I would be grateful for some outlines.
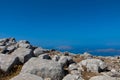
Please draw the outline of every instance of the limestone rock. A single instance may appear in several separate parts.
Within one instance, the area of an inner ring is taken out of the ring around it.
[[[90,80],[118,80],[116,78],[108,76],[95,76],[89,79]]]
[[[27,48],[31,49],[32,47],[29,42],[30,41],[22,40],[18,42],[17,45],[18,48]]]
[[[85,59],[87,60],[82,60],[80,63],[81,65],[86,67],[87,69],[87,71],[96,72],[100,72],[104,70],[105,68],[106,70],[107,65],[105,64],[106,63],[101,60],[97,59]]]
[[[37,57],[42,54],[44,54],[44,49],[43,49],[39,47],[35,49],[34,52],[33,52],[36,57]]]
[[[43,80],[41,77],[27,73],[23,73],[25,74],[20,74],[9,80]]]
[[[74,70],[78,70],[78,68],[77,64],[73,63],[74,64],[70,64],[68,68],[70,71]]]
[[[18,57],[20,62],[23,63],[24,63],[30,59],[32,56],[33,58],[33,54],[31,49],[23,48],[19,48],[15,50],[11,55]]]
[[[69,64],[73,63],[73,59],[69,56],[61,56],[58,62],[64,67],[64,66],[68,66]]]
[[[39,58],[44,59],[52,60],[51,59],[51,57],[47,54],[43,54],[39,55]]]
[[[85,80],[83,78],[77,75],[75,75],[69,74],[65,76],[62,80]]]
[[[0,54],[0,69],[5,72],[7,72],[15,65],[19,63],[18,57],[16,57],[9,55],[4,54]]]
[[[48,60],[39,58],[32,58],[27,62],[25,63],[21,71],[21,73],[29,73],[40,76],[43,78],[50,78],[52,80],[61,80],[64,76],[64,71],[62,67],[59,63],[52,60]]]
[[[55,55],[54,56],[52,59],[52,60],[57,61],[61,58],[59,57],[61,56]]]

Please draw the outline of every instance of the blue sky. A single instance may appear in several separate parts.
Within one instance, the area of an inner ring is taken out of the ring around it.
[[[120,46],[120,4],[119,6],[120,1],[118,0],[0,0],[0,38],[7,37],[15,37],[17,40],[24,39],[28,40],[34,44],[40,45],[43,46],[65,46],[63,45],[70,46],[111,46],[113,47]]]

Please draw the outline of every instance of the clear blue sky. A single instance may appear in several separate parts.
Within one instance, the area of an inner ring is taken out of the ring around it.
[[[39,44],[42,46],[51,46],[70,45],[91,46],[120,46],[120,1],[118,0],[0,0],[0,38],[7,37],[14,37],[19,40],[20,39],[24,39],[28,40],[34,44]]]

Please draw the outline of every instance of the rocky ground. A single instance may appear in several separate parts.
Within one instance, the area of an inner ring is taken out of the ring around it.
[[[106,57],[98,56],[94,56],[86,52],[82,54],[72,54],[68,52],[64,52],[64,53],[57,51],[53,49],[50,50],[41,48],[42,47],[37,47],[30,44],[30,42],[25,40],[21,40],[17,42],[14,38],[8,38],[6,39],[0,39],[0,80],[120,80],[120,56],[112,57]]]

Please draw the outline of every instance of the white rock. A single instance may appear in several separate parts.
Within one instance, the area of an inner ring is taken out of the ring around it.
[[[31,49],[32,47],[29,42],[25,40],[22,40],[18,42],[17,45],[18,48],[27,48]]]
[[[8,45],[7,50],[11,51],[15,50],[16,47],[13,45],[10,46],[9,47]]]
[[[33,57],[33,54],[31,49],[23,48],[19,48],[15,50],[12,54],[14,56],[18,57],[21,63],[25,63],[27,61],[32,57]]]
[[[15,65],[19,63],[18,57],[16,57],[9,55],[4,54],[0,54],[0,69],[5,72],[7,72]]]
[[[58,62],[51,60],[42,59],[38,58],[32,58],[27,62],[26,62],[22,68],[21,73],[29,73],[40,76],[43,78],[51,78],[51,80],[61,80],[62,79],[64,75],[64,71],[62,67]]]
[[[39,47],[35,49],[34,52],[33,52],[36,57],[37,57],[42,54],[44,54],[44,49]]]
[[[67,64],[67,66],[72,63],[73,63],[73,59],[69,56],[61,56],[58,62],[63,66],[66,66]]]
[[[108,76],[95,76],[89,79],[90,80],[116,80],[118,79]]]
[[[69,74],[65,76],[62,80],[85,80],[83,78],[77,75],[75,75]]]
[[[74,63],[72,64],[70,64],[68,68],[70,71],[74,70],[78,70],[78,65]]]
[[[52,59],[52,60],[57,61],[61,58],[59,57],[61,56],[55,55],[54,56]]]
[[[83,60],[78,64],[82,64],[81,65],[86,67],[88,71],[95,72],[99,72],[107,67],[107,65],[102,61],[98,59],[85,59],[87,60]]]
[[[9,80],[44,80],[40,77],[32,74],[26,73],[22,74],[20,74]]]

